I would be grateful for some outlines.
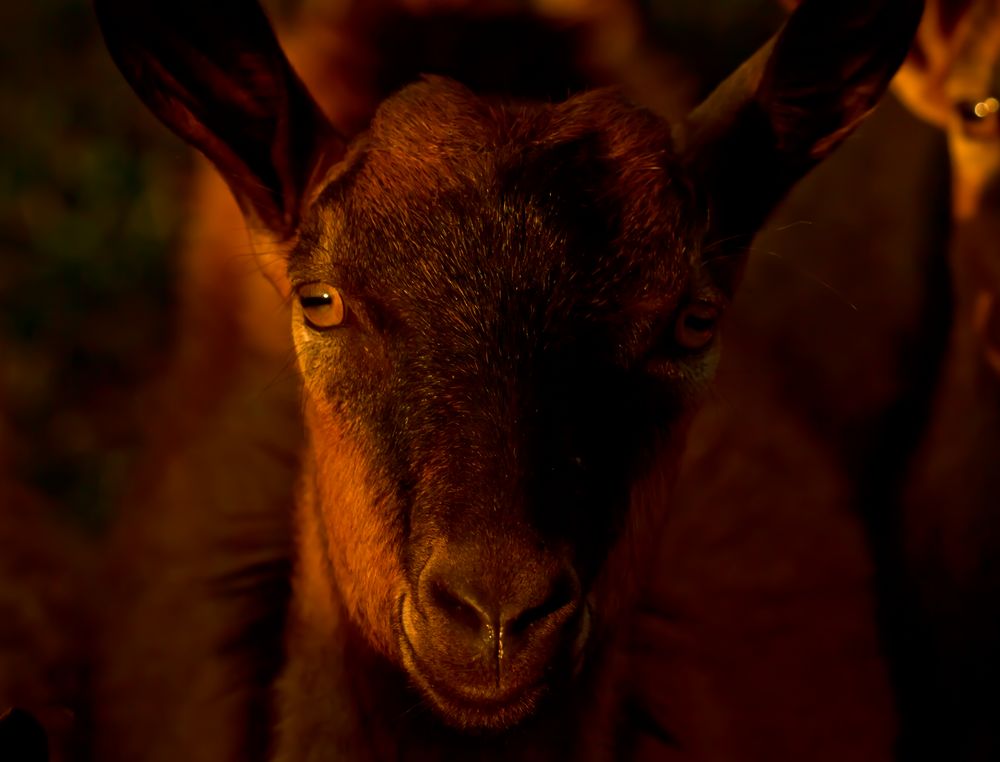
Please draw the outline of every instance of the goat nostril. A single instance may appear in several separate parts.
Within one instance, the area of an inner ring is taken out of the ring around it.
[[[556,618],[555,615],[565,611],[569,612],[577,598],[577,588],[573,579],[567,576],[562,576],[555,581],[547,597],[539,604],[531,606],[513,614],[504,624],[504,630],[513,635],[520,635],[537,623]]]
[[[442,624],[459,632],[492,642],[499,635],[518,638],[537,626],[546,625],[557,627],[572,615],[578,595],[578,587],[573,576],[562,575],[547,585],[548,592],[542,600],[531,605],[531,599],[539,601],[539,597],[524,595],[529,591],[521,591],[521,595],[513,594],[505,600],[498,600],[490,604],[486,598],[480,599],[441,579],[432,580],[427,587],[430,612]]]
[[[492,617],[469,597],[463,596],[449,588],[443,581],[436,580],[429,587],[432,605],[448,619],[450,623],[457,625],[467,631],[482,635],[490,635],[494,629]]]
[[[501,680],[501,673],[515,664],[541,664],[573,639],[579,619],[575,617],[581,601],[580,582],[573,568],[548,555],[531,556],[525,553],[508,564],[483,562],[482,554],[469,549],[452,547],[436,556],[426,565],[419,581],[416,605],[423,621],[413,629],[417,648],[442,663],[458,665],[463,669],[474,662],[480,670],[491,664],[496,668],[495,680]],[[515,561],[517,566],[516,574],[509,569]]]

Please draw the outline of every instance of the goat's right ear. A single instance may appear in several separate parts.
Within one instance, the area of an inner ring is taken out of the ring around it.
[[[731,242],[744,251],[750,237],[796,181],[851,133],[875,107],[910,48],[922,12],[923,0],[803,0],[778,34],[711,94],[675,131],[675,144],[708,198],[710,216],[709,243]],[[733,271],[723,277],[733,283],[742,265],[742,257],[736,256],[720,267]]]
[[[251,0],[94,0],[98,18],[111,56],[141,99],[167,126],[206,155],[226,180],[253,229],[264,227],[272,239],[288,240],[296,233],[304,203],[317,180],[343,155],[344,145],[289,64],[261,7]]]

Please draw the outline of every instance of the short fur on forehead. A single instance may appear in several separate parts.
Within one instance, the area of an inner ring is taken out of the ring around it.
[[[616,87],[590,91],[558,104],[526,104],[482,100],[462,85],[442,77],[426,77],[382,103],[372,123],[366,147],[370,154],[386,154],[391,160],[377,165],[386,182],[402,181],[405,187],[440,191],[482,181],[513,164],[522,163],[556,148],[586,141],[592,150],[591,159],[614,166],[618,183],[603,190],[610,195],[626,196],[644,209],[632,222],[648,220],[649,205],[656,205],[658,213],[665,209],[664,191],[673,191],[680,174],[673,155],[670,127],[652,113],[630,103]]]
[[[428,222],[436,231],[461,229],[441,224],[446,209],[479,217],[478,198],[499,211],[509,203],[543,215],[565,234],[573,236],[599,259],[586,266],[604,270],[611,286],[625,270],[641,278],[640,271],[681,272],[692,264],[696,251],[677,257],[668,252],[683,252],[702,230],[705,214],[673,150],[669,126],[653,114],[628,102],[616,88],[591,91],[554,104],[483,100],[455,81],[429,76],[397,93],[381,105],[366,135],[356,141],[319,205],[347,203],[346,214],[331,229],[329,219],[305,234],[307,243],[345,226],[371,228],[393,250],[403,241],[413,241],[410,223]],[[604,233],[594,236],[594,225],[604,225]],[[347,188],[365,191],[344,195]]]

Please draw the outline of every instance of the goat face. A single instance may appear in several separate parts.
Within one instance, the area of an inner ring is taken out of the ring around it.
[[[311,441],[302,505],[319,538],[331,594],[340,597],[369,641],[406,670],[448,722],[465,727],[503,728],[525,718],[546,692],[579,669],[589,636],[613,616],[609,592],[622,584],[625,560],[660,503],[642,485],[669,481],[671,456],[713,362],[715,322],[735,286],[746,239],[789,186],[856,125],[883,91],[905,52],[920,11],[920,2],[805,2],[780,33],[681,125],[671,128],[609,90],[583,95],[559,105],[507,106],[482,102],[454,83],[436,79],[412,86],[383,104],[367,133],[346,149],[289,67],[263,15],[253,3],[223,0],[206,9],[192,0],[165,5],[99,0],[97,6],[110,50],[141,97],[167,123],[219,166],[256,230],[282,253],[261,260],[279,288],[296,302],[295,339],[305,386],[305,410]]]
[[[434,80],[412,86],[385,103],[310,210],[291,258],[290,279],[300,294],[294,332],[305,383],[319,509],[339,589],[355,589],[347,601],[374,640],[402,661],[437,704],[465,724],[506,722],[532,705],[546,682],[577,664],[590,613],[604,608],[592,596],[595,580],[627,518],[630,487],[658,448],[682,429],[682,414],[708,370],[714,319],[725,299],[699,262],[704,217],[670,148],[670,133],[660,121],[604,90],[554,106],[511,108],[488,105],[452,82]],[[344,490],[349,471],[365,488]],[[374,532],[369,543],[358,543],[360,526]],[[316,304],[316,284],[327,297]]]

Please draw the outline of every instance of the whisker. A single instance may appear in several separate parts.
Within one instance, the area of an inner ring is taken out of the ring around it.
[[[286,378],[289,371],[293,371],[293,375],[297,375],[294,371],[298,364],[298,362],[301,358],[297,348],[293,348],[290,352],[282,365],[271,379],[258,391],[258,395],[262,396],[275,387],[281,381]]]
[[[763,253],[790,267],[795,273],[820,286],[836,297],[850,308],[853,312],[859,312],[858,306],[854,303],[842,292],[837,289],[830,283],[811,271],[789,259],[780,255],[776,251],[770,250]]]
[[[768,232],[783,232],[790,229],[801,226],[812,226],[815,222],[811,220],[796,220],[780,226],[764,229]]]

